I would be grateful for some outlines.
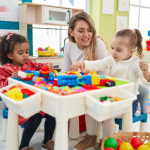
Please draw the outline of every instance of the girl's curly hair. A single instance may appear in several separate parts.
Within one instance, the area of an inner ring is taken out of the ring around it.
[[[25,42],[29,43],[27,39],[25,39],[27,38],[23,36],[18,34],[13,33],[8,40],[6,40],[7,36],[8,35],[4,35],[1,39],[0,44],[0,63],[3,65],[7,63],[11,63],[11,58],[10,60],[7,56],[8,53],[13,53],[14,47],[17,43],[21,43],[20,44],[24,42]]]

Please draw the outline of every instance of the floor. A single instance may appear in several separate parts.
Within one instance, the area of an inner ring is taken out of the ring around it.
[[[41,125],[41,129],[40,131],[35,133],[30,143],[30,147],[31,146],[35,148],[35,150],[41,150],[41,141],[43,140],[44,134],[44,120],[43,118]],[[6,142],[5,142],[1,140],[2,136],[1,138],[2,134],[2,109],[0,109],[0,150],[5,150],[5,148]],[[69,139],[69,150],[73,150],[73,146],[80,141],[80,138],[76,140],[73,140]],[[135,131],[139,131],[139,124],[140,126],[139,122],[134,124],[133,125],[133,130]],[[80,137],[86,134],[86,131],[85,131],[81,133],[80,132]],[[147,126],[150,127],[150,119],[149,117]],[[94,150],[93,148],[89,148],[88,150]],[[147,131],[150,132],[150,128],[148,128]],[[150,118],[150,115],[149,116]]]

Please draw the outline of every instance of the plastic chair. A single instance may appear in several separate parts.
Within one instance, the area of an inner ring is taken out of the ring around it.
[[[148,116],[146,112],[146,114],[142,114],[141,112],[136,112],[134,116],[133,117],[133,123],[140,121],[140,132],[147,132],[147,120]],[[115,118],[115,124],[118,124],[119,125],[119,129],[121,133],[122,127],[122,119],[121,118],[117,119],[119,118]]]

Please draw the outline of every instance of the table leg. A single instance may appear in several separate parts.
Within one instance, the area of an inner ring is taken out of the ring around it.
[[[102,126],[102,122],[97,122],[96,135],[97,133],[97,142],[99,142],[99,139],[103,138],[102,137],[103,130]]]
[[[55,150],[68,150],[68,122],[63,123],[61,122],[57,122],[56,124],[56,128],[55,143]]]
[[[132,111],[132,104],[131,104],[128,109],[126,113],[123,114],[122,119],[122,132],[132,132],[133,130],[133,124]]]
[[[79,137],[79,117],[74,117],[76,118],[71,118],[70,121],[69,133],[69,137],[72,139],[78,139]]]
[[[19,148],[19,141],[18,137],[19,139],[18,135],[19,137],[18,132],[18,114],[13,111],[10,109],[9,108],[8,119],[7,133],[6,142],[6,150],[18,150]]]

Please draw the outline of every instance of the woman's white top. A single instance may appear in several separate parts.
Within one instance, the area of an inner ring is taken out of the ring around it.
[[[75,63],[75,62],[79,62],[84,60],[84,56],[85,56],[86,49],[84,50],[80,50],[77,45],[77,43],[68,42],[65,44],[64,53],[63,66],[63,70],[64,72],[72,70],[71,69],[71,65]],[[104,43],[101,39],[97,38],[96,43],[97,56],[99,60],[100,60],[108,56],[106,47]],[[97,73],[99,74],[108,75],[108,69],[105,70],[100,72]]]
[[[133,56],[128,60],[120,61],[116,62],[112,56],[110,56],[101,60],[93,61],[84,61],[85,63],[85,69],[91,70],[94,71],[99,71],[103,70],[107,68],[109,68],[109,75],[107,75],[111,77],[118,78],[128,80],[134,83],[134,94],[137,95],[139,94],[138,88],[139,86],[138,80],[140,77],[144,85],[150,86],[150,82],[147,82],[145,78],[144,79],[143,74],[139,66],[139,62],[140,60],[137,56]]]

